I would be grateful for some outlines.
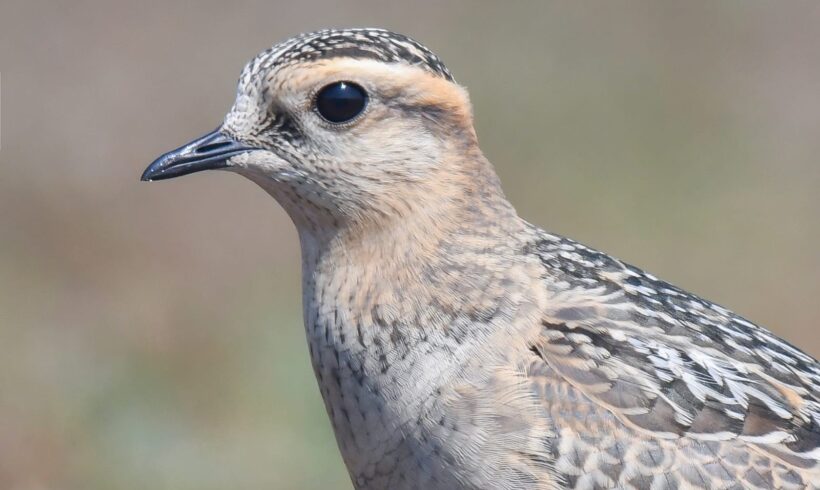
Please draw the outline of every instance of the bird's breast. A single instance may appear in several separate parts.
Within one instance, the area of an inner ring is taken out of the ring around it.
[[[441,267],[417,283],[374,279],[370,274],[378,274],[379,268],[347,268],[338,264],[326,273],[313,271],[305,274],[304,295],[305,322],[311,358],[319,386],[342,453],[357,488],[402,488],[393,481],[374,484],[381,477],[395,479],[404,475],[422,488],[472,488],[462,484],[480,469],[503,466],[495,447],[531,439],[540,445],[548,428],[546,422],[519,427],[514,422],[525,416],[534,421],[543,417],[542,409],[527,396],[517,396],[525,369],[522,359],[530,352],[524,344],[524,331],[537,324],[538,301],[516,290],[527,286],[526,277],[516,266],[481,271],[480,282],[467,269]],[[477,457],[464,462],[463,451],[472,452]],[[457,478],[443,487],[431,484],[444,482]],[[463,283],[454,272],[463,272]],[[494,408],[494,400],[503,405]]]

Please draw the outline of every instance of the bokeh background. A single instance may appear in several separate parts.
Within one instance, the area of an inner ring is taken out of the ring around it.
[[[383,26],[414,36],[438,52],[473,96],[480,140],[522,215],[543,226],[609,252],[735,310],[818,356],[820,349],[820,4],[813,1],[561,2],[531,1],[223,1],[145,2],[1,0],[0,5],[1,146],[0,151],[0,488],[12,490],[115,489],[350,489],[309,365],[301,324],[298,244],[291,222],[265,193],[233,174],[207,173],[149,185],[137,179],[153,157],[217,126],[232,101],[238,71],[254,53],[295,33],[330,26]]]

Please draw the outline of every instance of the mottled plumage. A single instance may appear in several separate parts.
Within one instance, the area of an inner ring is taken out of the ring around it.
[[[814,359],[761,327],[605,254],[541,230],[521,219],[505,198],[496,175],[477,145],[468,97],[434,53],[406,37],[378,29],[324,30],[295,37],[262,53],[247,65],[240,79],[236,102],[218,131],[158,159],[142,177],[147,180],[167,178],[208,168],[223,168],[249,177],[279,201],[295,222],[302,246],[304,315],[310,356],[340,449],[356,489],[817,488],[820,484],[820,367]],[[367,94],[366,105],[343,123],[331,123],[316,106],[317,92],[341,81]]]

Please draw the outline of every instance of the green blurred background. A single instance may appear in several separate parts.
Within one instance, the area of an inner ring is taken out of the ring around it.
[[[217,126],[232,101],[238,71],[253,54],[295,33],[330,26],[383,26],[414,36],[437,52],[472,94],[480,140],[522,215],[540,225],[609,252],[735,310],[816,355],[820,352],[820,164],[820,3],[756,1],[618,2],[472,1],[336,2],[223,1],[135,3],[1,0],[0,5],[0,75],[2,79],[2,145],[0,152],[0,488],[9,490],[116,489],[350,489],[310,368],[301,324],[298,244],[292,224],[271,198],[241,177],[209,172],[153,185],[138,182],[141,171],[155,156]]]

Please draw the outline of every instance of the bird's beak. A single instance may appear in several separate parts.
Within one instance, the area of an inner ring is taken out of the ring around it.
[[[205,170],[224,168],[228,166],[228,159],[236,155],[256,149],[245,145],[227,135],[219,128],[179,148],[162,155],[147,167],[141,177],[141,181],[150,181],[167,179]]]

